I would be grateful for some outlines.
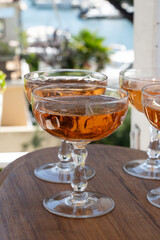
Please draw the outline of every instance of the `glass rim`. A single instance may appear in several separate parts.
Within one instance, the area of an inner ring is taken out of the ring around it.
[[[146,92],[146,89],[152,87],[158,87],[156,86],[160,87],[160,83],[158,84],[151,84],[147,85],[142,88],[142,94],[144,94],[151,97],[151,96],[155,98],[158,97],[160,97],[160,93],[156,95]]]
[[[92,71],[83,69],[51,69],[53,70],[48,69],[46,70],[42,70],[29,72],[25,74],[23,78],[27,80],[29,82],[33,82],[38,79],[36,78],[38,77],[32,78],[34,77],[30,77],[37,74],[40,75],[40,74],[42,75],[46,73],[52,73],[50,74],[58,73],[62,73],[66,72],[70,73],[71,72],[75,73],[77,72],[81,73],[85,73],[89,75],[90,73],[90,75],[94,75],[100,78],[96,80],[98,80],[103,81],[101,82],[108,80],[108,76],[105,74],[101,72]],[[50,77],[52,77],[51,75]],[[103,79],[100,79],[101,78]]]
[[[31,97],[34,97],[40,100],[48,101],[52,101],[66,103],[66,98],[67,100],[68,96],[64,96],[50,97],[42,97],[35,94],[35,92],[40,90],[49,88],[53,87],[57,87],[63,84],[51,84],[46,86],[41,86],[37,88],[34,88],[31,93]],[[88,84],[79,84],[79,86],[98,87],[103,88],[107,90],[121,92],[125,94],[126,95],[118,99],[114,100],[112,100],[109,102],[107,103],[115,103],[120,101],[126,101],[128,99],[129,95],[127,91],[123,89],[117,87],[107,86],[98,85]],[[100,95],[87,95],[90,96],[107,96],[103,94],[98,94]],[[86,95],[74,95],[73,98],[76,98],[78,96],[88,96]],[[67,83],[67,85],[74,85],[75,87],[75,83]],[[102,101],[99,103],[103,104],[107,102],[106,101]],[[74,102],[74,100],[69,104],[77,102],[76,99]],[[91,100],[90,103],[92,103]],[[69,97],[71,97],[70,95]],[[95,104],[94,102],[93,104]]]
[[[126,76],[125,73],[129,73],[132,72],[130,73],[134,72],[132,73],[136,72],[135,73],[139,71],[140,73],[140,71],[144,71],[146,69],[146,71],[152,69],[152,68],[151,68],[131,68],[127,69],[120,71],[119,76],[126,80],[135,81],[142,82],[146,81],[147,82],[152,82],[150,83],[156,82],[156,83],[160,82],[160,72],[158,77],[156,74],[155,76],[152,74],[144,74],[144,76]],[[156,78],[159,78],[159,80],[156,80]]]

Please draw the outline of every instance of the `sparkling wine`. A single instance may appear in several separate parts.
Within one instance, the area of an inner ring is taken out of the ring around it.
[[[136,109],[137,110],[141,112],[143,112],[143,107],[141,101],[142,94],[142,90],[129,87],[128,86],[124,84],[122,87],[122,89],[126,90],[128,92],[129,96],[129,101],[130,105]]]
[[[57,92],[58,89],[55,89],[53,96],[57,96],[72,95],[96,95],[103,94],[104,90],[103,86],[107,86],[107,82],[103,82],[93,79],[95,80],[79,80],[75,78],[73,79],[67,79],[67,80],[63,77],[64,78],[52,79],[42,81],[38,80],[39,79],[30,82],[24,81],[25,95],[26,93],[27,98],[31,104],[31,94],[32,90],[38,87],[42,86],[46,86],[52,84],[68,84],[68,87],[70,83],[70,88],[75,88],[75,91],[71,91],[73,92],[69,94],[69,90],[68,92],[65,88],[65,92],[62,88],[64,87],[59,87],[59,92]],[[82,86],[79,85],[79,88],[78,86],[79,82]],[[88,86],[85,86],[87,83],[88,81]],[[89,86],[89,84],[93,85],[95,86]],[[102,87],[102,88],[100,87],[101,85]],[[41,94],[40,94],[41,96],[43,95]],[[84,86],[83,85],[84,82]]]
[[[148,120],[153,126],[159,130],[160,130],[160,100],[158,104],[157,100],[155,103],[157,104],[153,104],[153,101],[148,99],[146,101],[145,99],[144,112]]]
[[[127,111],[128,105],[118,101],[111,104],[107,104],[111,101],[116,100],[111,97],[103,96],[84,96],[64,97],[57,97],[57,101],[49,101],[44,104],[43,102],[39,101],[36,102],[33,107],[33,112],[36,119],[39,124],[44,130],[50,134],[59,138],[64,139],[70,141],[92,141],[100,139],[106,137],[116,130],[121,124],[124,119],[125,115]],[[104,99],[104,105],[102,102]]]

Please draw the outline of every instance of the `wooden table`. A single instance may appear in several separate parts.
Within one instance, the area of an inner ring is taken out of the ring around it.
[[[151,189],[160,186],[160,181],[152,180],[143,180],[139,178],[133,177],[125,173],[122,168],[125,162],[138,158],[146,158],[145,152],[126,148],[103,145],[92,145],[87,146],[89,152],[87,164],[96,169],[96,175],[89,183],[87,190],[101,192],[107,194],[113,198],[116,204],[115,209],[108,214],[100,217],[87,219],[73,219],[61,217],[50,213],[44,209],[42,202],[44,198],[62,190],[72,189],[69,184],[55,184],[42,181],[36,178],[33,173],[34,168],[48,162],[57,161],[58,148],[50,148],[36,151],[28,154],[18,159],[3,170],[0,175],[0,240],[92,240],[156,240],[160,239],[160,209],[153,206],[147,201],[146,196],[147,192]]]

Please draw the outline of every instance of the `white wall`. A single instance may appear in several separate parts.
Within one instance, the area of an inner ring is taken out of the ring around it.
[[[19,41],[19,33],[21,29],[20,28],[20,23],[21,19],[20,12],[20,4],[17,2],[10,4],[2,4],[0,1],[0,8],[8,8],[8,12],[9,11],[14,14],[9,15],[7,18],[2,18],[4,20],[5,24],[5,34],[4,38],[0,39],[1,40],[7,42],[11,41],[12,40]],[[11,9],[12,11],[9,10]],[[0,17],[1,18],[1,15]]]
[[[60,140],[50,135],[44,131],[39,127],[29,126],[25,126],[17,127],[19,126],[16,126],[12,127],[0,127],[0,153],[9,152],[30,152],[39,149],[49,147],[60,146]],[[40,139],[40,145],[36,147],[35,147],[32,140],[36,138]]]
[[[135,8],[134,21],[134,51],[135,57],[134,64],[134,68],[160,68],[160,0],[135,0],[134,3]],[[145,116],[137,111],[132,109],[131,126],[131,147],[136,148],[143,150],[147,150],[148,145],[150,137],[149,132],[148,122]]]

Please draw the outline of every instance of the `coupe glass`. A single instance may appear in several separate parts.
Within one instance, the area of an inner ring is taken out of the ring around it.
[[[61,139],[71,142],[74,148],[71,153],[75,166],[74,173],[71,181],[71,185],[74,191],[67,191],[58,193],[51,197],[44,200],[43,202],[44,206],[48,211],[61,216],[77,218],[84,218],[100,216],[109,212],[114,208],[114,201],[105,195],[100,193],[95,193],[85,192],[87,185],[87,181],[85,171],[85,164],[87,153],[85,146],[92,141],[103,138],[109,135],[113,132],[120,126],[124,119],[128,108],[128,96],[127,92],[121,89],[112,88],[99,86],[102,93],[98,95],[80,95],[79,88],[84,89],[95,88],[95,85],[88,84],[62,83],[58,84],[50,85],[37,88],[32,91],[32,110],[36,120],[43,129],[50,134]],[[70,94],[65,96],[64,94],[67,90]]]
[[[155,84],[153,85],[149,85],[143,88],[142,91],[142,103],[144,108],[144,112],[149,122],[158,130],[160,130],[160,84]],[[151,190],[147,195],[147,200],[148,198],[149,202],[156,206],[160,208],[160,188],[158,188]],[[157,158],[153,166],[154,170],[155,171],[160,172],[160,158]],[[156,164],[156,168],[155,170],[155,166]]]
[[[106,137],[116,130],[122,123],[125,117],[128,107],[128,95],[126,91],[119,89],[99,86],[101,89],[102,93],[98,95],[80,95],[79,87],[85,89],[90,88],[95,88],[95,85],[88,84],[62,83],[55,85],[50,85],[37,88],[32,91],[32,110],[36,120],[43,129],[50,134],[61,139],[71,142],[73,146],[73,149],[71,153],[75,166],[74,173],[71,181],[71,185],[74,191],[67,191],[58,193],[51,197],[47,198],[43,201],[43,205],[48,211],[61,216],[77,218],[84,218],[100,216],[109,212],[114,208],[114,201],[105,195],[100,193],[95,193],[85,192],[87,185],[87,181],[85,171],[85,164],[87,153],[85,146],[92,141]],[[64,95],[67,90],[70,94],[68,96]],[[54,97],[56,92],[58,96]],[[76,90],[78,93],[74,94]]]
[[[97,85],[102,86],[106,86],[108,80],[107,76],[101,73],[98,73],[85,70],[60,69],[59,69],[55,70],[33,72],[29,73],[24,76],[24,84],[25,92],[29,102],[31,103],[31,91],[35,88],[42,86],[51,84],[65,83],[76,83],[80,84],[81,83],[86,84],[91,83],[94,85],[94,88],[86,88],[85,90],[79,87],[79,91],[72,91],[72,94],[96,95],[100,93],[102,89],[95,87]],[[72,145],[65,140],[61,140],[61,146],[58,153],[59,162],[55,163],[50,163],[40,166],[34,170],[34,174],[40,179],[51,182],[62,183],[71,183],[71,178],[73,174],[74,168],[74,164],[71,158]],[[85,166],[87,179],[92,178],[95,174],[95,170],[89,166]],[[62,95],[67,95],[71,92],[65,91]]]
[[[120,72],[120,86],[129,93],[129,101],[131,106],[139,111],[143,113],[143,108],[141,100],[142,92],[142,88],[147,85],[149,85],[160,82],[160,76],[156,70],[152,69],[130,69]],[[160,147],[158,136],[158,129],[157,129],[150,124],[150,142],[147,151],[148,158],[146,159],[139,159],[126,163],[123,168],[127,173],[136,177],[138,177],[148,179],[160,179],[160,166],[158,163]]]

